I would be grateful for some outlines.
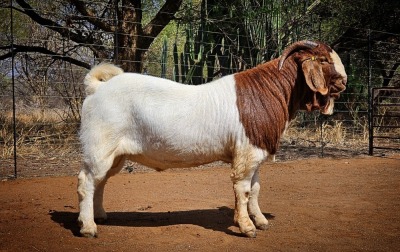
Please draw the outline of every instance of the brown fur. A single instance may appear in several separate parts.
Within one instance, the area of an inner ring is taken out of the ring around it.
[[[278,59],[262,64],[255,68],[236,74],[235,75],[237,99],[237,104],[241,122],[245,129],[246,134],[252,144],[258,147],[266,150],[271,154],[275,154],[279,146],[280,138],[285,128],[287,122],[293,118],[297,110],[304,109],[309,111],[322,108],[328,105],[332,92],[332,97],[337,98],[340,92],[344,90],[344,86],[339,78],[332,64],[329,54],[332,50],[323,44],[319,44],[316,48],[295,52],[286,59],[282,69],[278,70]]]
[[[284,130],[286,123],[292,115],[290,115],[289,106],[291,95],[297,76],[297,68],[294,67],[294,64],[286,65],[281,73],[277,71],[278,60],[274,60],[247,71],[235,75],[237,98],[237,103],[241,121],[252,144],[266,150],[271,154],[275,154],[279,144],[279,140]]]

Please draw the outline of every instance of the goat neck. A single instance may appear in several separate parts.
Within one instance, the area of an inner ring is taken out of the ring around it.
[[[279,146],[279,140],[285,129],[288,122],[294,115],[295,106],[291,103],[293,90],[298,78],[298,74],[297,65],[290,56],[283,67],[279,72],[278,67],[278,59],[273,60],[246,71],[234,75],[236,85],[237,103],[240,119],[245,129],[246,134],[249,138],[252,144],[260,148],[265,149],[271,154],[275,154]]]

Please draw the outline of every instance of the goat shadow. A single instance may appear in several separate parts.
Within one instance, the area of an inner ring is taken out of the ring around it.
[[[229,235],[238,236],[242,236],[242,233],[237,233],[229,229],[233,224],[233,217],[234,213],[233,209],[224,206],[214,209],[193,210],[183,211],[153,212],[107,212],[108,220],[103,223],[98,223],[98,225],[111,226],[145,227],[152,227],[169,226],[183,224],[190,224],[200,226],[207,229],[223,232]],[[78,213],[74,212],[58,211],[53,211],[49,213],[52,220],[66,229],[71,231],[74,236],[80,236],[79,227],[77,221]],[[273,219],[276,217],[269,213],[264,213],[264,216],[269,220]]]

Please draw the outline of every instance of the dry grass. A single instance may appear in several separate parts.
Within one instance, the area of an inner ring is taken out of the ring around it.
[[[301,144],[313,146],[317,146],[322,144],[327,145],[336,146],[345,145],[349,145],[350,142],[360,144],[364,144],[368,143],[368,124],[366,123],[360,124],[357,128],[351,127],[346,127],[342,121],[326,121],[322,123],[322,125],[318,122],[313,123],[307,126],[301,127],[299,121],[296,119],[291,122],[291,123],[282,140],[291,144]]]
[[[79,125],[77,122],[70,121],[63,119],[64,111],[54,109],[50,109],[45,111],[41,110],[28,110],[18,111],[16,118],[17,146],[18,156],[22,157],[27,156],[45,156],[49,154],[49,152],[57,151],[61,155],[72,152],[76,152],[78,146],[77,137],[77,133]],[[13,157],[13,123],[12,112],[7,112],[0,115],[0,122],[2,126],[0,129],[0,157],[5,159]]]
[[[334,121],[333,124],[327,123],[329,122],[325,122],[321,125],[323,126],[319,128],[318,127],[317,134],[321,135],[322,133],[322,139],[326,142],[334,144],[343,144],[346,139],[346,131],[344,127],[343,126],[343,122]]]

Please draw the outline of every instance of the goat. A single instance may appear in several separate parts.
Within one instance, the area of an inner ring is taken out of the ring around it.
[[[332,114],[335,100],[345,88],[347,77],[339,56],[328,46],[322,43],[309,41],[300,41],[291,45],[285,50],[280,58],[267,62],[249,70],[226,76],[212,82],[197,86],[185,85],[164,79],[132,73],[125,73],[119,68],[110,64],[101,64],[94,67],[85,78],[87,96],[83,103],[80,136],[83,149],[84,165],[78,176],[78,190],[80,211],[78,221],[81,227],[80,232],[83,236],[92,237],[98,236],[95,219],[104,220],[108,217],[103,207],[103,192],[107,179],[121,170],[125,160],[128,159],[159,170],[182,167],[190,167],[221,160],[232,164],[231,175],[235,197],[234,221],[242,233],[249,237],[256,237],[256,228],[263,230],[267,228],[268,222],[258,206],[258,197],[260,189],[259,178],[259,165],[266,160],[273,160],[279,146],[279,139],[297,110],[319,110],[324,114]]]

